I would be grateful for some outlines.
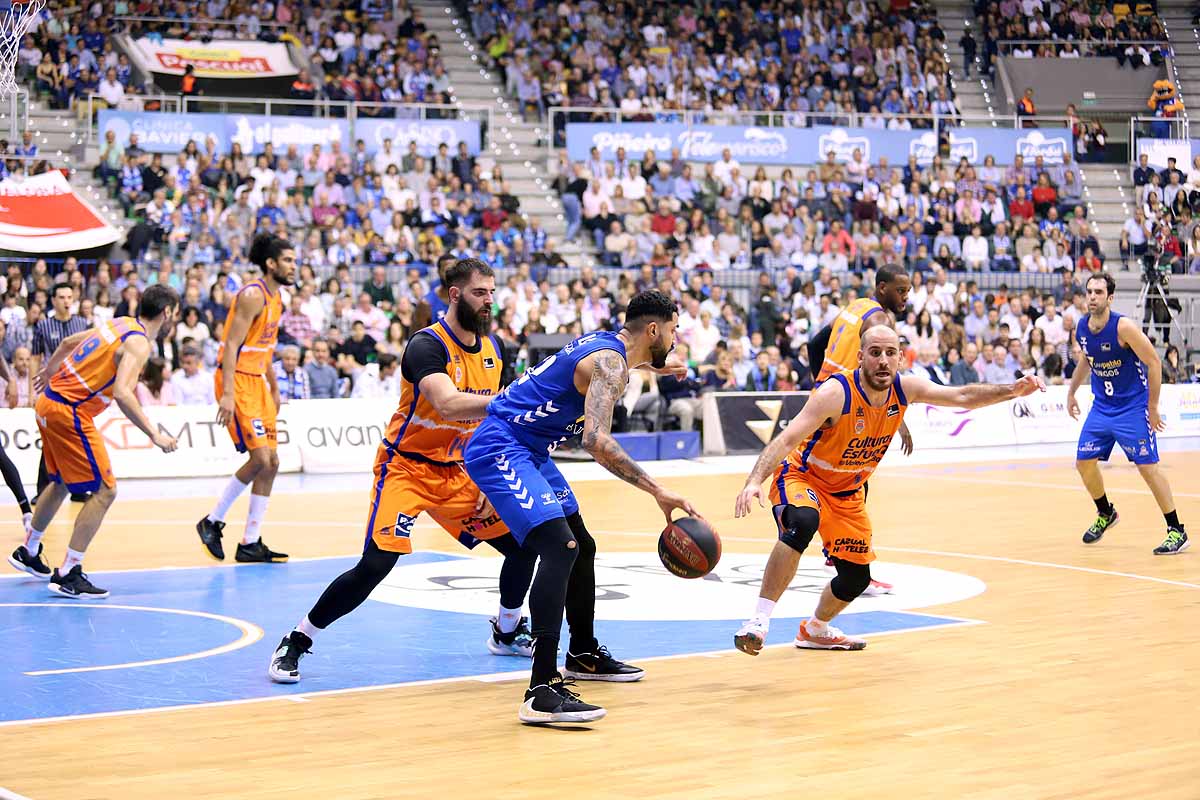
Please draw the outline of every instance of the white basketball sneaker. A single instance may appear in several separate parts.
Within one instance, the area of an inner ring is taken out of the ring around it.
[[[759,654],[764,645],[769,626],[769,620],[763,618],[755,617],[744,624],[736,633],[734,639],[735,647],[742,652],[755,656]]]
[[[809,630],[810,619],[800,623],[798,632],[794,642],[795,647],[809,649],[844,650],[862,650],[868,645],[865,639],[846,635],[837,628],[831,625],[826,625],[822,631]]]
[[[867,587],[861,595],[871,597],[892,594],[894,589],[892,584],[874,579],[872,579]]]

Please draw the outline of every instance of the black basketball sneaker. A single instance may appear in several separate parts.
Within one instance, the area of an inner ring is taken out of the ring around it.
[[[527,690],[519,714],[520,721],[524,723],[577,723],[595,721],[605,717],[606,709],[583,702],[569,687],[573,685],[573,681],[557,677],[550,680],[548,684],[541,684]]]
[[[532,658],[534,639],[530,630],[528,617],[521,617],[516,628],[511,633],[503,633],[499,628],[497,618],[493,617],[491,621],[491,633],[487,641],[486,646],[491,654],[503,656],[517,656]]]
[[[252,544],[248,545],[239,543],[235,556],[236,562],[249,563],[280,563],[288,561],[288,554],[271,551],[261,538]]]
[[[42,557],[44,550],[44,544],[39,543],[37,554],[30,554],[24,545],[19,546],[8,558],[8,563],[17,569],[44,580],[50,579],[52,570]]]
[[[592,652],[578,653],[567,652],[564,673],[567,677],[579,680],[620,682],[633,682],[642,679],[645,674],[643,669],[620,661],[614,658],[605,646],[597,646]]]
[[[225,556],[221,540],[225,526],[224,522],[213,521],[207,515],[198,522],[195,527],[206,553],[215,560],[222,561]]]
[[[79,599],[103,599],[109,597],[109,592],[94,585],[82,570],[81,565],[77,564],[64,576],[60,574],[58,569],[54,569],[47,587],[50,592],[65,597]]]
[[[1085,531],[1082,537],[1083,543],[1091,544],[1100,540],[1108,530],[1117,524],[1119,520],[1119,516],[1114,506],[1108,514],[1098,514],[1096,521]]]
[[[299,662],[303,655],[311,652],[312,641],[310,637],[298,631],[292,631],[289,635],[284,637],[274,654],[268,672],[270,679],[277,683],[292,684],[300,681],[300,673],[298,667]]]

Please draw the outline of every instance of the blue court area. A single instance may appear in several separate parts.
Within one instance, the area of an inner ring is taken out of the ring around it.
[[[267,664],[279,638],[297,622],[334,577],[354,563],[353,558],[329,558],[286,564],[94,573],[95,582],[111,591],[109,600],[85,602],[55,598],[38,582],[17,577],[0,579],[0,722],[266,698],[351,688],[517,672],[529,668],[525,659],[489,655],[484,644],[490,628],[486,616],[394,605],[371,600],[325,632],[303,663],[304,680],[293,687],[273,684],[266,677]],[[601,620],[597,633],[621,657],[631,660],[731,649],[734,624],[727,620]],[[954,624],[960,620],[906,612],[870,611],[842,616],[838,624],[847,632],[865,635]],[[421,552],[405,558],[402,565],[455,560],[460,557]],[[792,631],[798,620],[778,619],[778,631]]]

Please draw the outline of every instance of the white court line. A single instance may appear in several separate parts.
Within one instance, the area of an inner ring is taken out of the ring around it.
[[[0,728],[42,724],[84,719],[93,719],[161,713],[191,709],[235,706],[277,701],[302,702],[317,698],[376,691],[471,682],[499,683],[528,677],[528,669],[503,672],[377,685],[361,686],[285,695],[280,695],[139,709],[132,709],[0,722]],[[985,624],[981,621],[931,614],[921,616],[953,620],[947,624],[902,628],[870,634],[870,639],[885,635],[919,631],[933,631],[942,629]],[[733,648],[726,650],[711,651],[700,653],[686,653],[644,658],[639,658],[638,662],[657,661],[728,654],[739,652]],[[772,648],[792,646],[791,642],[767,646]]]
[[[0,607],[36,607],[67,608],[89,610],[96,609],[125,610],[163,613],[211,619],[226,623],[239,629],[241,633],[238,639],[225,645],[194,653],[179,656],[119,664],[34,671],[23,673],[28,676],[41,676],[113,670],[176,663],[219,655],[237,650],[259,641],[265,635],[262,628],[244,620],[206,612],[178,609],[99,603],[78,604],[62,603],[0,603]]]
[[[1041,482],[1009,480],[993,478],[977,478],[948,474],[926,473],[919,473],[914,470],[889,472],[887,477],[896,477],[919,480],[939,480],[986,485],[1016,486],[1043,489],[1055,489],[1075,491],[1083,491],[1083,484],[1075,485],[1052,484]],[[1124,488],[1116,488],[1106,487],[1108,493],[1134,494],[1141,495],[1153,495],[1148,489]],[[1173,497],[1200,498],[1200,493],[1193,493],[1173,492]]]
[[[0,788],[0,800],[30,800],[30,798],[16,793],[1,787]]]

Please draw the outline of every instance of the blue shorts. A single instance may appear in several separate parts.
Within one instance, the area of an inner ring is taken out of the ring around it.
[[[1159,460],[1155,433],[1150,426],[1148,412],[1144,406],[1116,412],[1094,405],[1089,412],[1079,438],[1077,453],[1077,460],[1099,459],[1107,461],[1115,444],[1119,444],[1130,462],[1137,464],[1156,464]]]
[[[472,435],[464,452],[464,465],[470,478],[485,494],[513,536],[522,544],[531,530],[552,519],[564,518],[579,511],[578,503],[567,482],[547,452],[537,453],[514,437],[505,421],[489,416],[478,427]]]

